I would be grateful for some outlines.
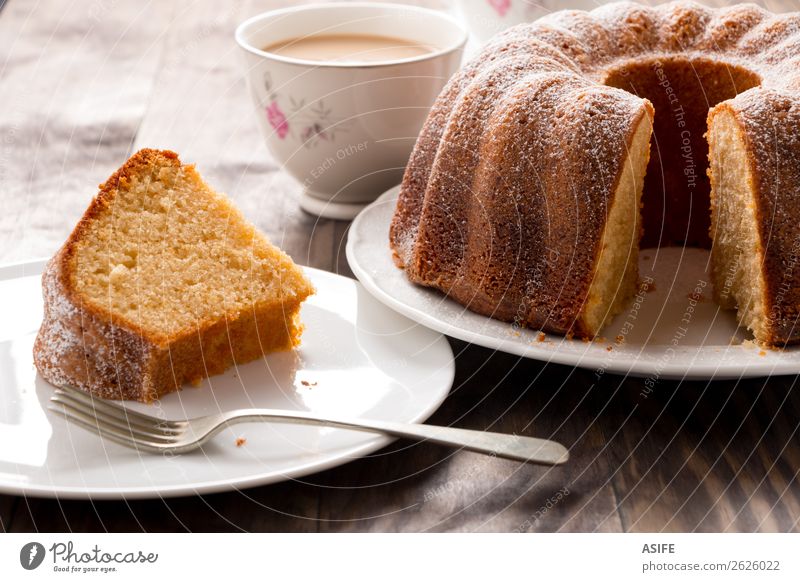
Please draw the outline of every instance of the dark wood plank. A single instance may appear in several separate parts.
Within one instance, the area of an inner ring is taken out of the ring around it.
[[[346,221],[333,221],[334,235],[334,240],[336,243],[332,248],[332,271],[344,276],[355,278],[355,277],[347,261],[345,248],[347,240],[347,236],[350,226],[350,222]]]
[[[603,485],[605,457],[595,458],[602,433],[587,422],[601,403],[587,390],[574,390],[576,372],[563,366],[549,366],[455,341],[451,342],[457,355],[457,379],[452,393],[431,419],[431,423],[557,438],[574,451],[570,464],[557,468],[535,467],[466,452],[455,452],[428,445],[396,445],[390,449],[330,473],[337,488],[322,497],[321,518],[324,531],[581,531],[596,515],[614,511],[615,501],[611,485]],[[620,531],[619,521],[608,520],[603,530]]]
[[[18,497],[10,495],[0,495],[0,532],[7,532],[11,526],[14,514],[18,501]]]
[[[29,499],[19,507],[9,531],[79,532],[84,531],[138,532],[162,532],[317,531],[317,492],[314,486],[287,482],[267,487],[221,494],[160,500],[104,501],[51,500]]]
[[[797,481],[800,452],[797,447],[798,413],[800,398],[796,377],[721,382],[658,383],[654,392],[644,399],[641,393],[642,381],[627,380],[613,407],[615,422],[621,426],[617,436],[609,441],[617,470],[613,479],[620,496],[620,510],[626,529],[633,531],[730,531],[739,532],[762,531],[777,532],[796,531],[800,505],[800,486]]]

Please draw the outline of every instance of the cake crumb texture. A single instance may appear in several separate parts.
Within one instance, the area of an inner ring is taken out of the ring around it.
[[[236,363],[245,363],[271,351],[290,349],[298,344],[302,328],[298,318],[301,302],[314,291],[296,264],[250,224],[225,196],[212,190],[200,177],[193,165],[183,165],[174,152],[143,149],[133,156],[104,184],[67,241],[48,265],[42,279],[46,314],[34,347],[34,362],[45,379],[57,385],[70,384],[102,397],[150,401],[187,383],[195,383]]]

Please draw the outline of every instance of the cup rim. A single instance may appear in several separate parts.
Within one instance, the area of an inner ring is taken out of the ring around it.
[[[252,54],[287,64],[309,67],[355,69],[374,68],[419,62],[437,58],[451,53],[464,47],[469,37],[469,33],[465,26],[452,16],[443,12],[423,7],[390,2],[342,2],[312,3],[266,11],[249,18],[238,25],[235,31],[235,40],[242,49]],[[247,42],[244,37],[245,30],[260,21],[284,14],[316,10],[323,8],[329,9],[350,8],[378,8],[383,7],[400,8],[421,14],[436,17],[449,22],[459,31],[459,38],[456,42],[437,50],[419,56],[362,63],[354,63],[310,60],[284,56],[262,50]]]

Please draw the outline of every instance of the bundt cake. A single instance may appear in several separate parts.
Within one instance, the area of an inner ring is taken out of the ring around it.
[[[796,324],[800,298],[800,148],[800,13],[774,15],[750,3],[717,10],[685,1],[651,7],[625,2],[602,6],[590,12],[562,10],[530,24],[516,26],[495,37],[446,86],[431,111],[407,166],[390,230],[390,242],[396,262],[414,283],[439,289],[473,311],[535,329],[590,338],[623,307],[636,289],[638,246],[681,245],[712,247],[712,275],[720,305],[738,308],[739,318],[762,344],[782,345],[800,340]]]
[[[314,289],[290,258],[266,240],[227,199],[204,183],[192,165],[182,165],[175,153],[167,151],[140,150],[106,181],[62,248],[50,259],[43,276],[44,318],[34,346],[34,362],[42,377],[55,385],[72,385],[99,397],[151,401],[184,385],[223,371],[228,366],[253,360],[268,352],[296,347],[301,330],[298,314],[301,303]]]

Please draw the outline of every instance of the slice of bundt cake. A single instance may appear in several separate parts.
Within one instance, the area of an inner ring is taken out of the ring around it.
[[[709,165],[708,172],[711,182],[711,231],[714,242],[711,262],[715,301],[724,308],[736,308],[739,322],[751,330],[757,342],[764,345],[781,346],[800,341],[800,180],[800,101],[795,97],[775,91],[744,94],[737,100],[723,103],[711,110],[708,117]]]
[[[102,187],[65,244],[50,261],[43,276],[44,319],[34,346],[34,361],[43,378],[56,385],[69,384],[103,398],[150,401],[209,375],[219,373],[234,363],[244,363],[272,351],[290,349],[298,344],[301,328],[298,318],[301,303],[314,291],[300,269],[251,225],[226,197],[213,191],[190,165],[182,165],[175,152],[144,149],[129,159]]]

